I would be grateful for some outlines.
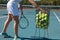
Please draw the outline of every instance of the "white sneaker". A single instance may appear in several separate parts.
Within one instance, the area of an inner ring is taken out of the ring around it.
[[[19,39],[16,35],[13,40],[22,40],[20,39]]]
[[[18,39],[17,38],[17,36],[14,36],[14,40]]]
[[[7,37],[11,38],[11,36],[4,32],[1,32],[0,35],[3,36],[5,37],[3,38],[9,38]]]
[[[4,32],[1,32],[0,35],[2,35],[7,36],[8,34]]]

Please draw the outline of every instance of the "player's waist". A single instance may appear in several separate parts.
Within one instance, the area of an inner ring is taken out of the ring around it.
[[[10,1],[6,4],[13,5],[18,5],[18,2],[12,1]]]

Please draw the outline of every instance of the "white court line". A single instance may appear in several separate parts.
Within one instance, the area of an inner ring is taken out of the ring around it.
[[[57,18],[58,22],[60,22],[60,20],[56,13],[54,12],[55,17]]]
[[[0,18],[4,18],[8,16],[0,16]]]

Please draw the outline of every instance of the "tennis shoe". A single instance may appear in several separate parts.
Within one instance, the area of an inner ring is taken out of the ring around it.
[[[0,35],[4,36],[4,38],[8,38],[9,37],[10,39],[11,35],[10,37],[7,33],[4,32],[1,32]]]
[[[22,40],[17,38],[21,38],[18,36],[14,36],[14,39],[12,40]]]
[[[0,35],[7,36],[8,34],[4,32],[1,32]]]

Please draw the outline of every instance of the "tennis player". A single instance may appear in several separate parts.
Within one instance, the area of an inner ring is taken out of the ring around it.
[[[1,35],[8,35],[6,32],[6,30],[9,24],[12,20],[13,18],[14,20],[14,31],[15,35],[14,36],[14,40],[16,40],[18,36],[18,19],[19,13],[18,4],[23,0],[9,0],[7,4],[8,17],[7,18],[4,24],[4,27],[1,33],[0,34]],[[29,0],[30,3],[34,6],[36,6],[34,7],[43,11],[43,9],[38,6],[34,1],[35,0]]]

